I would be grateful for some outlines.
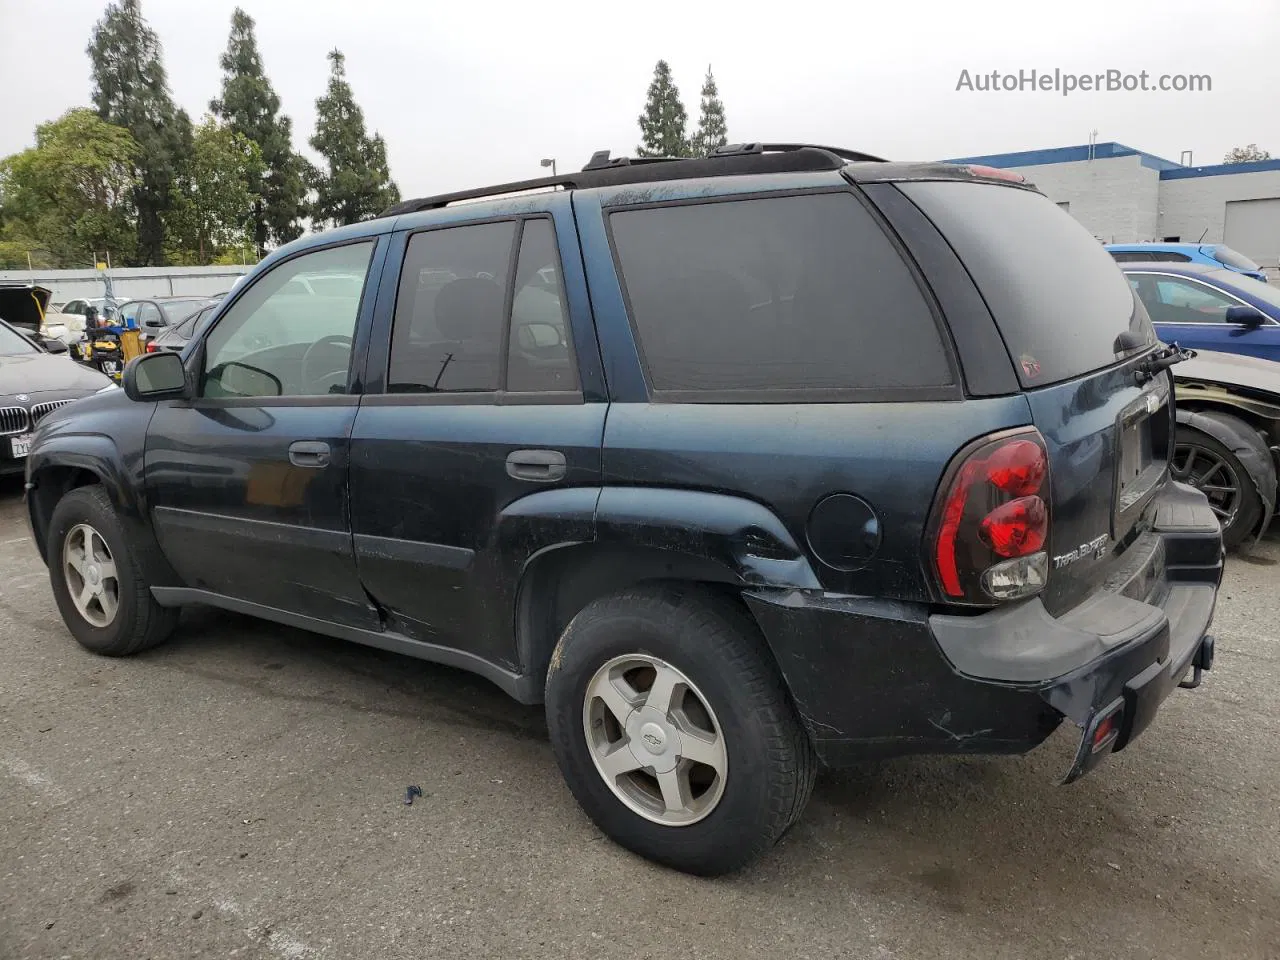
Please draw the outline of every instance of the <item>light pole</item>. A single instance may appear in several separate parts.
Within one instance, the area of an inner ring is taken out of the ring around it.
[[[552,172],[552,177],[557,176],[556,167],[556,162],[555,158],[545,158],[540,161],[540,164],[543,168],[550,167]]]

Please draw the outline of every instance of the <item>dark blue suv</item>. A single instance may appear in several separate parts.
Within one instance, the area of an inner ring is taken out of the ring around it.
[[[644,856],[698,874],[730,871],[764,852],[803,812],[818,766],[907,753],[1025,753],[1066,721],[1077,730],[1071,781],[1141,734],[1174,686],[1196,684],[1213,659],[1209,629],[1223,565],[1220,528],[1202,493],[1169,480],[1174,350],[1164,347],[1110,256],[1071,218],[1015,174],[973,166],[895,163],[832,148],[741,144],[700,160],[593,159],[581,173],[405,202],[374,221],[311,236],[274,252],[230,295],[182,353],[154,353],[131,361],[119,390],[45,417],[34,436],[28,467],[30,521],[69,632],[91,651],[124,656],[165,640],[183,604],[207,604],[477,672],[524,703],[545,703],[553,752],[575,797],[608,835]]]

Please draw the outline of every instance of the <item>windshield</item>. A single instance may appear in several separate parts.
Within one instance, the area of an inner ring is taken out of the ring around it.
[[[1260,266],[1248,258],[1229,247],[1221,244],[1212,248],[1212,256],[1219,262],[1239,270],[1257,271],[1262,270]]]
[[[0,355],[15,355],[40,352],[32,343],[8,326],[0,324]]]
[[[1280,311],[1280,289],[1269,284],[1235,272],[1215,270],[1207,275],[1215,281],[1235,289],[1267,304],[1276,311]]]
[[[167,323],[172,324],[182,320],[209,303],[207,299],[191,299],[189,300],[179,300],[163,301],[159,304]]]

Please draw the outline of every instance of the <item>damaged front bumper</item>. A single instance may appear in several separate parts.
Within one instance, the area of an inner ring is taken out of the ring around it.
[[[1023,753],[1044,741],[1065,719],[1081,730],[1075,759],[1063,782],[1077,779],[1109,754],[1127,746],[1149,725],[1163,700],[1190,675],[1192,684],[1213,664],[1213,641],[1209,635],[1224,558],[1219,526],[1202,493],[1181,484],[1169,484],[1157,503],[1152,528],[1128,549],[1126,571],[1085,602],[1061,617],[1051,616],[1038,598],[978,615],[935,614],[922,605],[801,591],[747,593],[746,599],[771,646],[821,759],[830,766],[844,766],[868,757],[920,753]]]

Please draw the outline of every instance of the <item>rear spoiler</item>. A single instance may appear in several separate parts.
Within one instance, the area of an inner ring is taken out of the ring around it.
[[[890,162],[885,163],[851,162],[843,167],[843,175],[855,183],[938,181],[982,182],[1025,189],[1034,192],[1041,193],[1034,183],[1016,171],[976,164],[941,162],[908,163]]]

